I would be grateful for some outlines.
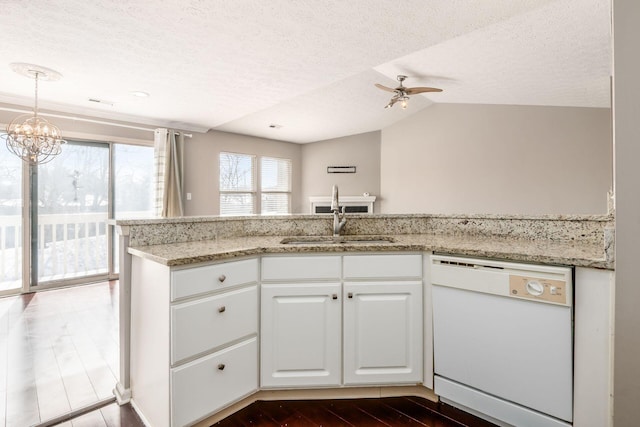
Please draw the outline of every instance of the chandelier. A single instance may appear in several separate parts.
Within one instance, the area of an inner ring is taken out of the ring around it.
[[[7,126],[5,138],[7,147],[12,153],[31,165],[43,164],[50,161],[61,152],[62,145],[67,142],[62,137],[59,128],[38,115],[38,80],[53,81],[61,79],[61,74],[53,70],[32,64],[18,63],[11,63],[11,68],[17,73],[35,80],[35,101],[33,114],[26,114],[18,116]]]

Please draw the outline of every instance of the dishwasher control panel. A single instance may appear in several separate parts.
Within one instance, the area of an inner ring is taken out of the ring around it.
[[[562,280],[556,280],[537,277],[532,277],[509,274],[509,287],[510,295],[516,297],[538,300],[561,304],[567,304],[566,282]]]

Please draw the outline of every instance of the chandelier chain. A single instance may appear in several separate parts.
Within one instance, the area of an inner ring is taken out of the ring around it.
[[[11,67],[18,73],[35,80],[35,90],[34,109],[32,114],[26,114],[16,117],[7,127],[6,134],[1,136],[6,142],[8,150],[31,165],[43,164],[50,161],[61,153],[62,147],[66,142],[62,137],[59,128],[45,119],[38,116],[38,89],[40,77],[46,80],[57,80],[62,76],[55,71],[32,64],[14,63]]]
[[[35,80],[35,94],[34,113],[34,118],[36,118],[37,120],[38,114],[38,90],[39,76],[39,72],[36,71],[34,76]]]

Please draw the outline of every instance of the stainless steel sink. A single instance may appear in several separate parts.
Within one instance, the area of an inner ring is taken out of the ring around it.
[[[298,236],[294,237],[289,237],[281,240],[280,244],[295,245],[306,245],[329,244],[387,244],[396,242],[393,238],[385,236],[342,236],[338,237],[326,236]]]

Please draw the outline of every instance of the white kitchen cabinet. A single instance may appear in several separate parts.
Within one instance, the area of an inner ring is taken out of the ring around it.
[[[261,331],[261,387],[301,387],[384,384],[419,384],[423,379],[422,254],[366,254],[364,255],[276,256],[262,258]]]
[[[257,258],[200,266],[174,269],[144,258],[133,257],[131,279],[131,373],[132,399],[141,415],[154,427],[176,427],[190,425],[258,390],[258,262]]]
[[[422,383],[422,281],[395,282],[376,282],[344,283],[344,385]]]
[[[342,322],[341,295],[341,257],[333,255],[300,255],[296,256],[271,256],[262,258],[261,279],[261,366],[261,387],[293,387],[338,386],[341,381],[341,328]]]
[[[266,387],[305,386],[338,386],[341,380],[341,283],[303,284],[298,282],[289,284],[263,284],[261,294],[261,386]]]
[[[346,255],[343,260],[344,326],[344,385],[350,385],[421,383],[423,379],[423,283],[422,279],[423,263],[422,254],[368,254],[364,255]]]

